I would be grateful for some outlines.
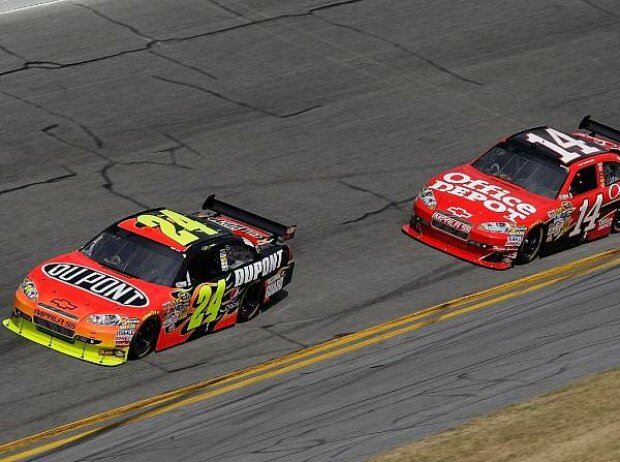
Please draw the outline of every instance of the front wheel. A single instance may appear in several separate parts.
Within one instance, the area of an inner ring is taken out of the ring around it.
[[[134,335],[132,339],[128,355],[129,359],[141,359],[148,355],[155,347],[159,331],[159,322],[157,318],[151,317],[143,322],[139,329]]]
[[[527,264],[534,260],[539,255],[543,243],[544,231],[540,225],[531,230],[525,237],[520,247],[515,261],[518,264]]]

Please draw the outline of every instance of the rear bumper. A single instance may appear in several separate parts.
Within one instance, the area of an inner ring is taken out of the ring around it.
[[[417,208],[414,203],[414,213],[409,223],[402,226],[403,232],[417,240],[436,249],[475,264],[485,267],[498,270],[503,270],[513,267],[513,261],[516,256],[517,248],[511,248],[507,249],[499,245],[503,241],[496,242],[490,239],[487,242],[478,235],[473,236],[476,240],[462,240],[435,228],[430,225],[432,211],[425,216],[424,210],[419,210],[421,216],[416,216]]]
[[[72,357],[96,364],[107,366],[116,366],[125,363],[127,359],[128,348],[110,348],[99,345],[94,345],[75,340],[64,339],[59,336],[47,332],[34,324],[34,323],[14,314],[14,315],[3,321],[4,326],[14,333],[39,344]]]

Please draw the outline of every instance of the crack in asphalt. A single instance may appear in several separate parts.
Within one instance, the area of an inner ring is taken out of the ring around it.
[[[365,36],[381,41],[390,45],[402,52],[418,59],[426,63],[437,70],[461,81],[478,86],[484,86],[483,83],[465,77],[447,68],[417,52],[413,51],[399,43],[378,35],[359,28],[354,26],[338,22],[320,15],[313,15],[317,18],[325,22],[334,26],[350,30]]]
[[[177,143],[177,146],[156,152],[161,152],[172,151],[176,152],[176,151],[181,149],[185,149],[189,152],[200,158],[204,157],[202,153],[192,147],[185,142],[167,133],[162,133],[163,136],[176,143]],[[171,153],[172,158],[172,152]]]
[[[71,142],[54,133],[54,130],[58,128],[58,124],[52,124],[40,130],[46,135],[54,139],[64,145],[94,155],[102,160],[106,161],[106,165],[99,170],[100,175],[104,181],[102,187],[110,192],[111,194],[129,201],[141,208],[149,208],[147,205],[128,195],[120,193],[114,189],[114,184],[110,177],[109,178],[108,170],[122,162],[113,160],[107,156],[90,148],[85,147],[76,143]],[[101,145],[99,148],[103,147],[103,142]]]
[[[249,18],[248,18],[239,12],[223,4],[216,0],[207,0],[207,2],[228,13],[232,15],[242,19],[249,20]]]
[[[52,110],[40,104],[34,102],[24,97],[2,90],[0,90],[0,93],[10,98],[35,108],[45,113],[54,117],[60,118],[71,123],[85,133],[88,137],[92,139],[98,148],[103,148],[103,142],[89,127],[66,115]],[[105,159],[108,158],[98,153],[94,152],[92,153]]]
[[[578,0],[585,4],[591,7],[592,8],[611,16],[618,18],[620,17],[619,15],[601,6],[596,4],[590,0]]]
[[[135,27],[131,25],[121,21],[115,19],[105,14],[97,9],[75,1],[71,1],[70,3],[76,6],[84,9],[89,11],[95,15],[115,25],[119,26],[128,30],[134,34],[140,37],[149,42],[153,42],[157,40],[156,39],[140,31]]]
[[[354,219],[352,219],[341,222],[341,225],[345,225],[360,222],[372,216],[380,214],[389,209],[395,209],[402,210],[402,204],[404,204],[412,201],[416,196],[412,196],[404,199],[395,201],[386,196],[368,189],[346,182],[342,180],[338,180],[339,183],[348,188],[353,190],[370,194],[387,202],[384,206],[366,213]]]
[[[261,326],[261,329],[265,331],[274,336],[284,340],[287,342],[303,348],[308,348],[309,346],[310,345],[295,340],[288,337],[283,334],[280,333],[273,330],[271,330],[269,326]]]
[[[163,54],[159,52],[152,50],[147,51],[153,55],[161,58],[165,60],[181,66],[187,69],[192,70],[213,80],[218,80],[218,77],[213,74],[198,67],[193,65],[188,64],[177,59]]]
[[[238,100],[232,98],[214,90],[206,88],[190,83],[177,80],[171,79],[156,75],[152,75],[152,78],[175,85],[187,87],[210,95],[222,100],[233,104],[240,107],[272,117],[280,119],[285,119],[306,113],[315,109],[322,107],[322,105],[313,106],[294,112],[283,114],[279,114],[269,110]]]
[[[75,3],[74,4],[80,6],[89,10],[101,17],[121,27],[124,27],[143,39],[148,40],[145,45],[114,53],[84,60],[63,63],[51,61],[33,61],[27,60],[21,67],[0,72],[0,78],[9,75],[27,71],[31,69],[37,69],[54,70],[80,66],[150,50],[155,46],[171,43],[178,43],[216,35],[256,25],[260,25],[278,21],[283,19],[303,17],[313,15],[316,11],[320,11],[365,1],[366,0],[346,0],[329,4],[313,8],[303,13],[289,13],[252,21],[211,31],[205,32],[179,37],[163,38],[165,39],[152,38],[138,30],[134,27],[119,21],[113,19],[91,7]]]
[[[77,176],[77,173],[73,171],[69,168],[63,165],[62,167],[70,173],[50,178],[45,180],[33,182],[15,187],[2,190],[0,190],[0,195],[2,195],[13,192],[29,188],[37,185],[57,183]]]
[[[54,139],[64,145],[93,155],[105,161],[105,165],[98,171],[104,182],[101,186],[112,194],[128,201],[141,208],[146,209],[151,207],[147,204],[140,201],[130,195],[122,193],[115,188],[115,185],[109,173],[112,168],[119,166],[153,165],[157,166],[170,167],[186,170],[193,170],[193,168],[185,165],[179,164],[176,155],[176,151],[183,148],[200,157],[200,153],[171,135],[167,134],[162,134],[167,138],[177,143],[177,145],[157,152],[157,153],[168,152],[170,157],[170,163],[151,160],[125,161],[115,160],[95,150],[67,140],[53,132],[60,126],[55,124],[45,127],[41,131],[46,135]],[[104,145],[99,138],[95,138],[98,140],[97,146],[100,150]]]
[[[0,50],[7,54],[23,61],[25,61],[28,59],[23,56],[17,53],[2,45],[0,45]]]

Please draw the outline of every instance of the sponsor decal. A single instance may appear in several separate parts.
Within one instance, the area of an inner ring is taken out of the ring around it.
[[[222,271],[227,272],[229,267],[228,262],[228,261],[225,249],[220,249],[219,255],[220,259],[220,264]]]
[[[432,220],[441,224],[449,227],[458,231],[462,233],[469,234],[472,228],[472,224],[465,223],[450,216],[444,214],[440,212],[434,212],[432,216]]]
[[[208,219],[232,231],[241,231],[246,234],[258,240],[263,240],[269,236],[242,223],[237,222],[226,217],[220,216],[213,216]]]
[[[527,226],[514,226],[510,231],[507,237],[506,243],[506,247],[516,247],[520,246],[524,239],[527,231]]]
[[[551,221],[547,228],[547,236],[546,241],[549,242],[557,239],[564,234],[569,231],[572,215],[575,209],[573,205],[567,201],[563,201],[559,207],[547,213]]]
[[[176,328],[178,322],[184,320],[187,316],[190,303],[191,295],[190,291],[176,291],[171,293],[172,300],[167,302],[162,305],[163,313],[164,313],[163,326],[165,332],[169,333]]]
[[[612,201],[620,197],[620,184],[618,183],[614,183],[609,186],[609,196]]]
[[[459,207],[450,207],[446,210],[455,217],[467,219],[472,217],[473,215],[463,208]]]
[[[599,231],[607,229],[611,227],[613,222],[614,216],[616,212],[614,211],[613,211],[599,220],[598,222],[597,231]]]
[[[130,284],[110,275],[79,265],[67,263],[51,263],[43,266],[42,271],[48,276],[64,283],[84,290],[104,299],[117,303],[124,306],[141,307],[148,305],[149,301],[145,293]]]
[[[53,323],[58,325],[69,329],[74,330],[76,326],[75,322],[70,321],[63,318],[55,314],[46,311],[38,308],[34,312],[34,316]]]
[[[520,246],[524,238],[524,236],[515,234],[516,235],[510,235],[507,237],[506,246]]]
[[[282,273],[277,275],[270,278],[266,281],[266,298],[271,297],[278,292],[283,289],[284,276]]]
[[[32,300],[36,300],[38,297],[38,292],[36,286],[36,285],[30,278],[26,277],[20,286],[21,290],[22,290],[28,299]]]
[[[281,266],[283,250],[281,249],[276,252],[260,260],[241,268],[234,270],[235,280],[235,287],[257,280],[261,276],[265,276],[275,271]]]
[[[125,358],[125,353],[123,350],[102,348],[98,350],[99,357],[100,356],[113,356],[121,358]]]
[[[116,334],[115,339],[115,343],[117,347],[125,347],[130,346],[133,337],[136,331],[136,329],[140,321],[138,318],[125,318],[121,323],[120,327]]]
[[[226,292],[224,297],[226,300],[222,302],[222,309],[229,313],[237,309],[239,305],[239,300],[238,296],[240,295],[241,291],[237,288],[232,288],[227,292]]]
[[[510,195],[510,191],[507,190],[483,180],[473,179],[468,175],[460,172],[451,172],[444,175],[442,179],[437,180],[429,188],[442,192],[461,197],[473,202],[481,202],[486,209],[499,214],[503,214],[504,218],[513,222],[517,219],[523,219],[536,212],[536,208],[531,204],[524,202],[520,199]]]

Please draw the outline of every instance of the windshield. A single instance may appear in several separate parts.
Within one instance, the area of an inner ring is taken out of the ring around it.
[[[129,276],[135,277],[156,284],[173,287],[175,281],[180,268],[184,260],[183,254],[153,241],[119,228],[107,229],[83,248],[81,252],[101,265],[111,268]]]
[[[484,173],[507,181],[533,193],[550,198],[555,198],[564,182],[568,172],[568,168],[562,165],[556,160],[546,158],[519,146],[507,143],[500,143],[474,162],[472,166]]]

